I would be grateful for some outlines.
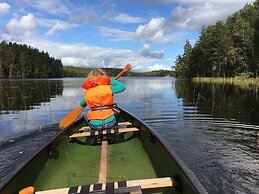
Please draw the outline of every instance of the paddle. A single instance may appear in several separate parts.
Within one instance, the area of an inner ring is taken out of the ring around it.
[[[82,106],[78,107],[74,109],[59,122],[59,128],[63,129],[64,128],[68,126],[75,121],[84,109],[84,107],[80,107]],[[127,64],[125,68],[114,78],[117,79],[123,74],[131,70],[131,65],[129,64]]]

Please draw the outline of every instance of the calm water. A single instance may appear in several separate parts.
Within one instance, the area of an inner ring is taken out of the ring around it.
[[[145,121],[161,134],[186,163],[210,193],[259,193],[259,158],[257,133],[259,132],[259,90],[242,89],[228,85],[196,84],[181,80],[177,80],[170,78],[121,78],[120,80],[126,85],[127,89],[124,93],[116,94],[115,98],[118,105],[126,109]],[[20,165],[30,158],[32,154],[49,140],[57,132],[56,125],[66,114],[79,105],[83,92],[80,85],[85,79],[71,78],[69,79],[15,80],[0,81],[0,182]]]

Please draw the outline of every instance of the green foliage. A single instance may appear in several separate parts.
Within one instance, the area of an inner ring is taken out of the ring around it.
[[[38,51],[39,50],[26,45],[20,45],[16,43],[11,42],[7,43],[3,41],[0,44],[0,78],[34,78],[57,77],[63,77],[63,66],[61,60],[50,57],[48,53]]]
[[[175,72],[176,76],[181,77],[233,77],[247,72],[253,76],[257,76],[259,71],[259,0],[257,0],[252,4],[248,4],[242,9],[227,18],[226,22],[219,21],[214,25],[203,27],[199,38],[193,48],[191,46],[188,40],[186,42],[184,48],[184,52],[182,56],[178,56],[176,60]]]
[[[244,73],[240,73],[239,75],[235,76],[235,78],[241,80],[245,80],[249,79],[253,77],[253,74],[250,72],[246,72]]]
[[[184,52],[183,56],[181,56],[179,55],[176,60],[176,65],[175,70],[177,74],[177,76],[182,77],[189,77],[191,73],[191,59],[192,47],[189,41],[190,40],[187,40],[184,46]]]

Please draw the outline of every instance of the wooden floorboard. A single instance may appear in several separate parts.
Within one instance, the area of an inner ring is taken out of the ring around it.
[[[100,163],[99,178],[99,183],[106,183],[107,177],[107,162],[108,146],[108,141],[102,141],[102,145],[101,154]]]

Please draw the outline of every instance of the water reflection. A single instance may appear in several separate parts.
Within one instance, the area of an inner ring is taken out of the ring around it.
[[[63,89],[63,80],[59,80],[51,79],[48,80],[44,79],[34,79],[30,80],[0,80],[0,124],[1,128],[0,133],[0,142],[5,141],[10,138],[14,138],[18,136],[27,134],[34,130],[41,130],[42,126],[52,123],[52,121],[58,121],[55,118],[55,112],[52,108],[51,104],[55,104],[56,99],[62,95]]]
[[[213,117],[220,118],[225,118],[231,120],[236,120],[241,122],[259,124],[259,90],[246,89],[242,89],[233,85],[225,84],[194,83],[188,81],[182,80],[176,80],[176,86],[177,96],[183,98],[185,102],[185,105],[189,103],[196,106],[200,112],[209,114]]]
[[[46,102],[50,102],[51,98],[61,95],[63,90],[63,84],[62,80],[2,80],[0,83],[0,114],[10,111],[25,110],[33,109],[34,108],[42,103]]]

